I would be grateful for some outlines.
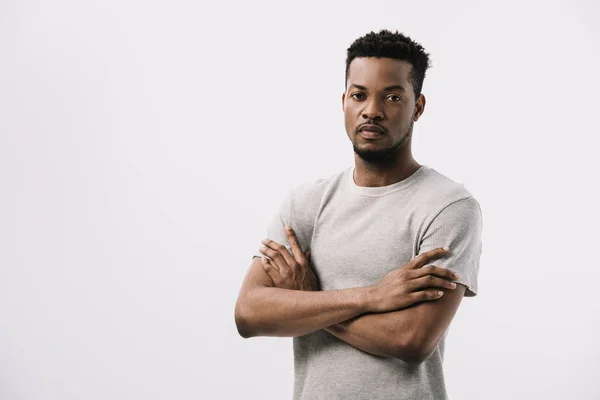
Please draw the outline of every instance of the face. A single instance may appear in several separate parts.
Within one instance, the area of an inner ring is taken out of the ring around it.
[[[353,59],[349,69],[346,93],[341,96],[345,119],[345,128],[354,148],[355,153],[367,162],[378,164],[388,162],[393,159],[406,147],[411,135],[414,122],[419,118],[423,111],[426,99],[421,95],[419,99],[415,99],[413,87],[409,80],[412,65],[406,61],[387,58],[361,57]]]

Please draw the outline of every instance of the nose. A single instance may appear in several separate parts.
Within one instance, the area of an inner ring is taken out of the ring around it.
[[[384,118],[384,116],[380,102],[375,99],[371,99],[373,100],[367,102],[365,108],[362,113],[362,118],[370,120],[376,120],[376,119],[380,120]]]

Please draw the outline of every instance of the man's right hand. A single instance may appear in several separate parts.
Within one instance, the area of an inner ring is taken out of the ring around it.
[[[292,255],[284,245],[269,239],[262,240],[263,246],[259,251],[271,259],[262,258],[262,267],[272,280],[275,287],[294,290],[316,291],[319,290],[319,281],[310,263],[310,251],[303,253],[296,235],[291,226],[285,226],[285,233],[291,245],[292,251]]]
[[[370,287],[370,294],[368,298],[368,307],[371,312],[387,312],[406,308],[418,302],[436,300],[443,296],[443,292],[438,288],[452,289],[456,288],[456,284],[450,281],[458,279],[458,275],[448,269],[424,264],[447,254],[449,250],[437,248],[419,255],[401,267],[390,272],[378,283]]]

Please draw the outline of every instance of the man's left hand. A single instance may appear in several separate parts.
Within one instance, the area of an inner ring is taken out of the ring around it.
[[[271,278],[276,287],[294,290],[316,291],[319,290],[319,285],[318,280],[309,262],[310,256],[310,250],[303,254],[296,236],[292,228],[286,225],[285,233],[291,245],[293,256],[284,245],[266,238],[262,242],[264,246],[260,247],[260,252],[271,259],[262,258],[262,266],[265,271]]]

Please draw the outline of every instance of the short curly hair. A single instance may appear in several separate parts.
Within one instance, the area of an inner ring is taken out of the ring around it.
[[[350,64],[354,58],[361,57],[383,57],[408,61],[412,66],[410,77],[410,81],[414,88],[415,100],[420,96],[425,76],[426,70],[431,67],[429,56],[421,45],[413,41],[410,37],[398,32],[393,32],[385,29],[375,33],[373,31],[355,40],[347,50],[345,78],[345,88],[347,84]]]

